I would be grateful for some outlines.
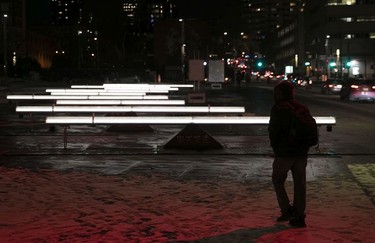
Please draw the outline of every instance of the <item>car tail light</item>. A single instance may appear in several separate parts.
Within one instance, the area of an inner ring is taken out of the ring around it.
[[[327,85],[331,88],[335,86],[332,84]]]

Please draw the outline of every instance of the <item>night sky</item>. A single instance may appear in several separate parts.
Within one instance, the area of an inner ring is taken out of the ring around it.
[[[26,1],[27,6],[26,9],[26,16],[28,24],[33,25],[47,25],[51,23],[51,0],[29,0],[31,1]]]
[[[239,1],[233,0],[177,0],[178,12],[182,17],[187,18],[196,18],[211,19],[220,18],[225,15],[231,14],[231,10],[235,11],[237,5],[235,4]]]

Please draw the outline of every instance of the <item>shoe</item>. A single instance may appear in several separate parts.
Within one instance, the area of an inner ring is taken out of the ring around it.
[[[282,215],[275,220],[278,222],[284,222],[289,220],[293,218],[294,214],[294,208],[291,206],[289,206],[288,210],[286,212],[282,213]]]
[[[295,218],[291,218],[289,221],[289,225],[293,227],[302,228],[306,227],[305,218],[306,217],[293,217]]]

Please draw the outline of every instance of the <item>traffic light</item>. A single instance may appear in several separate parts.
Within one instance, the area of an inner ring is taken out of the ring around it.
[[[263,62],[262,61],[258,61],[257,63],[257,67],[261,68],[263,66]]]
[[[345,67],[350,68],[352,63],[350,62],[352,61],[348,61],[345,63]]]
[[[336,62],[332,61],[330,61],[329,64],[330,67],[333,68],[331,67],[336,67]]]

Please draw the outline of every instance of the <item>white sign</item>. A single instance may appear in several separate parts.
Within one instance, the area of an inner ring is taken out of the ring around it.
[[[222,60],[210,60],[209,63],[209,74],[208,81],[211,82],[224,82],[224,61]]]
[[[286,74],[293,73],[293,66],[286,66],[285,68],[285,72]]]

